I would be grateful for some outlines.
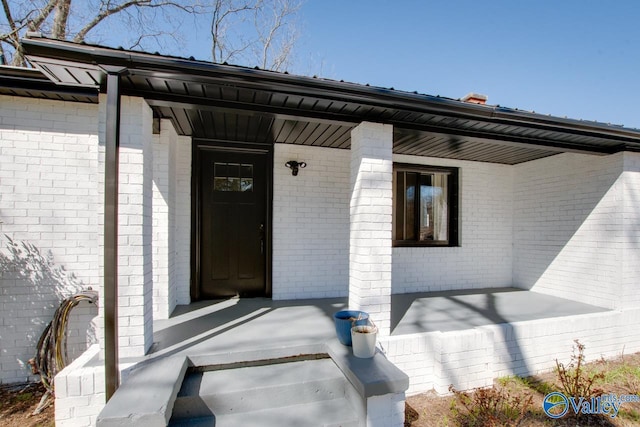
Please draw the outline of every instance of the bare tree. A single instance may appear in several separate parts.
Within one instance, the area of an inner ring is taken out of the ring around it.
[[[290,64],[293,48],[297,40],[298,33],[297,14],[302,4],[297,0],[214,0],[211,24],[212,47],[211,51],[213,62],[233,62],[243,65],[256,65],[260,68],[281,71]]]
[[[26,66],[19,42],[27,31],[39,31],[59,39],[70,39],[76,42],[86,42],[88,35],[109,18],[116,15],[126,24],[133,42],[130,47],[138,47],[145,38],[158,39],[163,36],[173,37],[179,23],[175,19],[175,12],[190,14],[206,13],[207,9],[196,0],[84,0],[76,2],[69,0],[25,0],[17,1],[1,0],[3,8],[4,16],[0,16],[0,55],[2,55],[2,62],[17,66]],[[164,19],[158,19],[158,13],[167,14]]]
[[[8,0],[2,0],[2,3],[6,25],[4,21],[0,27],[2,33],[0,36],[0,57],[2,65],[7,62],[7,48],[13,51],[13,58],[10,64],[20,66],[24,65],[24,57],[20,48],[19,39],[25,31],[35,31],[40,28],[57,4],[59,0],[48,0],[46,4],[30,9],[21,6],[17,12],[19,17],[14,19],[14,13],[9,5]]]
[[[302,0],[0,0],[4,14],[0,14],[0,47],[1,63],[22,66],[26,65],[24,56],[20,46],[20,39],[28,31],[37,31],[54,38],[79,42],[100,42],[100,31],[109,28],[108,24],[117,22],[120,28],[119,39],[128,36],[126,43],[128,48],[148,49],[153,46],[161,46],[171,40],[177,41],[180,36],[181,17],[193,17],[195,21],[210,15],[211,57],[214,62],[233,62],[240,65],[258,66],[264,69],[281,70],[290,65],[294,45],[297,39],[297,16]],[[113,43],[113,34],[109,34],[105,38]]]
[[[214,0],[211,24],[212,47],[211,52],[213,62],[227,62],[232,60],[248,48],[248,44],[245,42],[240,34],[235,34],[235,40],[228,36],[230,27],[245,22],[247,13],[256,10],[257,2],[253,0],[240,1],[234,0]]]

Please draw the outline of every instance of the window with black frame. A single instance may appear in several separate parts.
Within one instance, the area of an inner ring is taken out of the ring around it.
[[[394,246],[458,246],[458,168],[452,168],[394,164],[394,222],[393,232]]]

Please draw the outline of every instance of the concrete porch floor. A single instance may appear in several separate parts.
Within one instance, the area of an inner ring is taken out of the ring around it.
[[[154,321],[154,344],[151,356],[182,354],[193,356],[211,354],[221,354],[279,348],[300,347],[323,343],[335,337],[332,315],[347,306],[347,298],[279,301],[263,298],[251,299],[234,299],[219,301],[204,301],[185,306],[178,306],[169,320]],[[470,329],[479,326],[602,312],[608,310],[603,308],[516,288],[487,289],[392,295],[392,336],[437,331],[452,331]]]

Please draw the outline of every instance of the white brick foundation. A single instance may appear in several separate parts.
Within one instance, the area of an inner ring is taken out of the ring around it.
[[[93,345],[89,350],[58,374],[55,379],[55,421],[57,427],[87,427],[95,425],[97,416],[104,406],[105,402],[105,379],[104,368],[99,359],[99,353],[100,349],[98,345]]]
[[[367,408],[367,412],[366,427],[400,427],[404,426],[405,404],[405,393],[397,393],[378,396],[374,396],[367,398],[366,404]]]
[[[634,327],[640,320],[640,309],[622,311],[615,311],[497,325],[490,325],[462,331],[436,332],[381,338],[381,344],[388,358],[410,377],[409,395],[432,390],[445,395],[450,384],[459,390],[491,386],[494,378],[512,375],[533,375],[553,369],[556,359],[568,363],[575,339],[586,345],[586,355],[589,361],[640,351],[640,331]]]

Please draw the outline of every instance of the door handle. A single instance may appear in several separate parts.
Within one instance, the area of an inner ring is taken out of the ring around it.
[[[259,227],[260,244],[260,248],[261,254],[264,254],[264,240],[265,234],[264,225],[262,222]]]

